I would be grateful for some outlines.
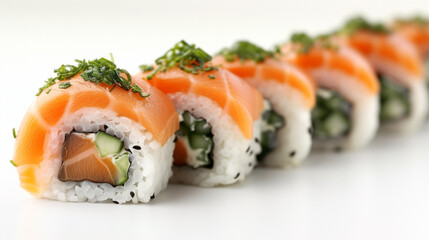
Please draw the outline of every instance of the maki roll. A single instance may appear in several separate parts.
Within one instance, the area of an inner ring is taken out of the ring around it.
[[[135,78],[144,79],[168,95],[173,102],[179,115],[180,123],[180,128],[176,135],[176,147],[174,153],[174,162],[172,182],[189,184],[207,187],[230,184],[243,180],[252,170],[256,163],[256,156],[261,151],[259,143],[260,139],[260,123],[259,119],[263,108],[263,100],[260,93],[240,78],[226,70],[214,67],[211,61],[211,56],[194,45],[181,41],[155,61],[155,65],[141,65],[142,72]]]
[[[239,76],[258,89],[262,94],[266,100],[265,108],[262,114],[261,143],[262,152],[257,155],[258,161],[264,165],[274,167],[296,166],[307,157],[311,146],[311,119],[310,114],[315,102],[315,92],[313,80],[305,73],[295,66],[274,57],[273,53],[265,50],[258,46],[246,41],[239,41],[229,48],[225,48],[213,60],[214,65],[224,68]]]
[[[416,47],[404,37],[379,23],[372,23],[362,18],[358,17],[348,21],[338,33],[348,42],[348,44],[352,47],[360,52],[369,62],[377,74],[381,86],[380,101],[380,124],[385,130],[401,133],[408,133],[417,130],[425,120],[428,108],[428,101],[427,90],[425,86],[425,79],[423,63]]]
[[[313,38],[303,33],[298,33],[293,35],[288,43],[278,47],[278,51],[285,61],[293,63],[309,73],[314,79],[317,85],[316,104],[312,111],[311,116],[313,127],[313,145],[315,149],[333,150],[352,149],[360,148],[368,144],[375,134],[378,128],[379,94],[379,85],[375,75],[367,61],[358,53],[341,42],[326,36],[322,36]]]
[[[418,50],[420,54],[423,59],[425,67],[426,79],[426,84],[429,88],[429,73],[428,75],[429,69],[429,19],[419,16],[411,18],[404,18],[396,20],[393,25],[394,31],[408,39]]]
[[[27,112],[16,135],[16,146],[12,164],[17,167],[22,187],[33,195],[63,201],[82,202],[80,201],[98,202],[111,201],[115,203],[136,202],[148,202],[167,186],[171,171],[175,132],[178,128],[178,116],[171,101],[161,92],[140,79],[132,79],[127,71],[116,67],[112,61],[103,58],[90,61],[78,60],[76,65],[63,65],[55,71],[57,76],[49,79],[39,92],[35,101]]]

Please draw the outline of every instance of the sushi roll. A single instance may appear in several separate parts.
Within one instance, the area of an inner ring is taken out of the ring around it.
[[[246,41],[239,41],[229,48],[223,49],[213,60],[213,64],[226,69],[237,75],[258,89],[266,100],[265,108],[262,115],[261,144],[262,152],[257,155],[257,160],[265,166],[276,167],[296,166],[307,157],[311,146],[311,110],[315,103],[315,95],[314,82],[308,75],[295,66],[280,59],[276,59],[273,53],[265,50],[258,46]]]
[[[173,102],[179,115],[180,123],[180,128],[176,135],[176,147],[174,153],[173,175],[171,179],[172,183],[181,183],[208,187],[231,184],[243,180],[252,170],[256,163],[256,156],[261,151],[259,143],[260,139],[260,117],[263,107],[263,99],[260,93],[240,78],[226,70],[214,67],[211,61],[211,56],[194,45],[181,41],[156,60],[156,65],[145,65],[141,66],[142,71],[135,78],[144,79],[165,93]]]
[[[426,118],[428,107],[428,100],[424,69],[422,60],[415,46],[404,37],[379,23],[372,23],[360,17],[349,20],[342,28],[339,33],[349,45],[361,53],[369,62],[377,74],[381,86],[380,101],[380,123],[383,129],[390,132],[403,133],[409,133],[417,130],[422,124]]]
[[[425,59],[429,58],[429,19],[421,16],[417,16],[410,18],[401,18],[396,20],[393,24],[393,30],[406,38],[414,44],[417,48],[419,52]]]
[[[379,94],[379,85],[375,75],[367,61],[358,53],[349,47],[333,38],[322,36],[313,38],[304,33],[296,33],[291,38],[289,42],[278,47],[278,51],[284,61],[293,63],[309,73],[317,84],[316,104],[312,111],[311,116],[313,127],[313,145],[316,150],[348,150],[360,148],[368,144],[375,134],[378,128]]]
[[[411,18],[406,18],[398,19],[394,22],[393,27],[394,31],[403,36],[413,43],[413,44],[418,50],[420,54],[423,59],[425,67],[426,79],[426,84],[429,88],[429,73],[428,75],[429,69],[429,19],[419,16]]]
[[[36,99],[27,112],[16,135],[16,143],[14,156],[12,163],[17,169],[21,183],[21,187],[36,196],[63,201],[82,202],[80,201],[121,203],[130,202],[148,202],[165,188],[171,175],[171,170],[175,133],[178,128],[178,116],[171,101],[161,92],[144,81],[132,78],[127,71],[119,68],[111,61],[103,58],[90,61],[78,60],[76,65],[63,65],[55,71],[57,76],[49,79],[39,91]]]

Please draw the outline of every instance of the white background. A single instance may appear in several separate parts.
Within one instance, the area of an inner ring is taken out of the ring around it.
[[[33,198],[20,188],[16,171],[9,162],[13,153],[12,127],[18,128],[23,115],[34,99],[34,95],[46,79],[52,75],[52,70],[63,63],[71,63],[76,58],[108,57],[109,53],[113,53],[117,64],[133,73],[138,71],[138,65],[150,62],[182,38],[197,44],[211,53],[239,39],[249,39],[267,48],[286,39],[292,31],[303,30],[313,33],[330,30],[338,25],[348,16],[358,13],[381,20],[397,15],[419,12],[429,13],[429,3],[425,1],[407,1],[401,0],[381,1],[371,0],[347,2],[343,0],[259,1],[224,0],[220,1],[114,1],[110,0],[98,1],[79,0],[69,1],[0,1],[0,186],[0,239],[112,239],[222,239],[258,239],[265,238],[292,239],[429,239],[429,144],[429,124],[416,134],[408,137],[380,136],[368,148],[358,152],[314,154],[299,168],[291,170],[258,169],[243,183],[228,187],[210,189],[173,185],[149,204],[131,205],[65,203]]]

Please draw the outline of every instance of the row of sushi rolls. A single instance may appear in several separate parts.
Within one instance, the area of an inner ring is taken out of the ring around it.
[[[15,147],[12,163],[18,173],[21,187],[35,196],[63,201],[81,202],[146,203],[153,199],[172,182],[207,187],[233,184],[244,180],[256,166],[280,168],[296,167],[309,155],[310,150],[327,151],[345,151],[364,148],[380,130],[396,134],[409,134],[419,129],[426,120],[428,111],[428,78],[424,70],[429,71],[429,19],[418,16],[383,22],[373,22],[361,17],[351,18],[334,31],[314,37],[300,31],[271,49],[264,49],[248,41],[237,41],[212,56],[194,44],[181,40],[151,64],[139,66],[140,71],[134,75],[116,66],[112,57],[89,60],[76,60],[75,65],[61,65],[37,92],[35,100],[24,117],[18,131],[13,130]]]

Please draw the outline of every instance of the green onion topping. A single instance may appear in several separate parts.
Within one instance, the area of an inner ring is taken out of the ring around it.
[[[134,83],[132,83],[132,78],[128,71],[118,68],[114,62],[105,58],[101,58],[90,61],[80,60],[74,60],[77,62],[77,66],[73,65],[63,65],[59,68],[53,71],[58,75],[53,78],[48,79],[43,87],[41,87],[36,95],[37,96],[46,89],[60,81],[68,80],[80,73],[80,75],[85,81],[89,81],[96,84],[104,83],[107,85],[113,87],[109,90],[113,90],[114,87],[118,86],[126,90],[130,90],[135,93],[139,93],[140,97],[146,97],[150,94],[143,93],[141,88]],[[70,82],[64,82],[59,85],[59,88],[63,89],[67,88],[71,85]],[[126,78],[120,75],[125,74]]]
[[[215,79],[216,78],[215,75],[209,75],[208,77],[211,79]]]
[[[425,25],[429,24],[429,18],[419,15],[417,15],[412,17],[406,18],[400,18],[396,20],[396,23],[403,24],[409,23],[413,23],[424,26]]]
[[[169,49],[164,55],[155,60],[157,66],[154,71],[150,70],[150,66],[144,65],[139,67],[144,71],[152,71],[147,77],[149,81],[154,75],[161,71],[164,72],[168,69],[177,66],[182,70],[188,73],[197,74],[200,72],[208,72],[213,70],[217,70],[217,68],[208,63],[212,58],[210,55],[201,49],[196,47],[194,44],[189,44],[183,40],[176,44],[173,48]]]
[[[71,86],[70,82],[63,82],[59,84],[59,88],[62,89],[66,89]]]
[[[313,46],[316,40],[305,33],[296,33],[291,36],[290,40],[292,43],[296,43],[300,44],[300,52],[305,53],[307,53]]]
[[[11,161],[10,159],[10,163],[15,167],[17,167],[17,166],[12,159]]]
[[[390,33],[390,31],[387,26],[381,23],[374,23],[370,22],[362,17],[354,17],[356,18],[349,19],[345,24],[340,30],[339,32],[343,34],[348,35],[355,33],[357,31],[361,30],[365,30],[373,32],[386,34]]]
[[[337,46],[331,42],[331,40],[332,34],[329,34],[319,35],[315,37],[312,37],[305,33],[299,32],[301,33],[296,33],[291,36],[290,41],[293,43],[298,44],[300,45],[299,52],[304,54],[309,52],[312,47],[317,43],[320,43],[323,48],[338,50],[338,46]]]
[[[225,60],[228,61],[234,61],[237,56],[241,61],[249,60],[252,60],[258,63],[263,62],[266,58],[271,57],[273,57],[273,52],[265,50],[262,48],[250,42],[246,41],[237,41],[232,47],[221,50],[218,55],[220,55],[224,56]]]
[[[143,65],[139,66],[142,71],[145,72],[151,71],[154,70],[154,67],[150,65]]]
[[[16,140],[16,136],[17,137],[15,128],[12,129],[13,136]]]

